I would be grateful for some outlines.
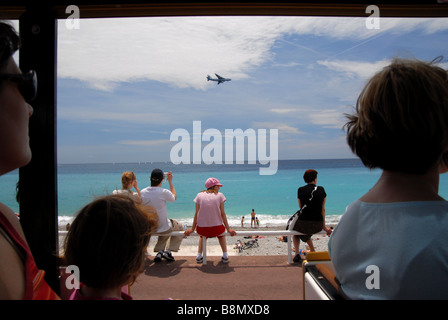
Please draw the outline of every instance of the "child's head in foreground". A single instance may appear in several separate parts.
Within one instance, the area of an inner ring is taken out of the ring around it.
[[[89,287],[107,289],[116,288],[133,282],[142,271],[145,252],[150,238],[150,234],[157,226],[157,219],[152,208],[136,204],[132,199],[118,195],[112,195],[100,198],[86,205],[78,214],[74,220],[68,232],[65,244],[65,257],[67,265],[75,265],[79,268],[80,282]]]

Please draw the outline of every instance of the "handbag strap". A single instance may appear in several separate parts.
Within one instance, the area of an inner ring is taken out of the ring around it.
[[[316,185],[311,193],[309,201],[310,203],[313,198],[313,195],[315,191],[316,191],[318,187]]]
[[[313,199],[314,192],[316,191],[318,187],[316,186],[315,186],[311,193],[310,197],[308,201],[308,204],[310,204],[312,199]],[[307,206],[307,204],[305,204],[301,207],[303,208],[300,208],[299,217],[302,212]]]

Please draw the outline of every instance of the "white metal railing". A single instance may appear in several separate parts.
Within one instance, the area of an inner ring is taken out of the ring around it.
[[[277,236],[275,235],[283,236],[287,236],[288,263],[291,264],[292,262],[291,245],[292,235],[301,235],[304,234],[296,231],[282,230],[278,230],[276,231],[236,231],[236,236],[257,236],[255,235],[264,236]],[[184,237],[185,236],[183,231],[174,231],[167,234],[151,234],[151,236],[157,236],[161,235],[166,236],[180,236]],[[206,246],[206,239],[204,236],[203,241],[203,265],[206,265],[207,261]],[[200,236],[195,231],[188,236]],[[67,231],[59,231],[59,234],[62,235],[67,233]],[[221,235],[230,236],[229,232],[225,232]],[[322,230],[321,232],[315,234],[326,234],[326,232]]]
[[[275,231],[236,231],[236,236],[257,236],[255,235],[264,236],[277,236],[275,235],[283,236],[287,236],[288,263],[291,264],[292,262],[291,245],[292,235],[301,235],[304,234],[296,231],[280,230]],[[206,239],[204,236],[203,241],[203,265],[206,265],[207,261],[206,246]],[[168,235],[175,236],[184,236],[184,233],[180,231],[174,231]],[[192,236],[201,236],[195,232],[194,232],[189,235]],[[226,236],[230,236],[229,232],[225,232],[221,235]],[[315,234],[326,234],[326,232],[322,231]],[[158,234],[153,234],[156,235]],[[168,234],[163,234],[166,235]]]

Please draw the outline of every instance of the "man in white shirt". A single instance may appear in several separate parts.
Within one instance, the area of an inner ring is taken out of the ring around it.
[[[142,204],[156,208],[159,219],[159,226],[155,233],[164,233],[168,234],[173,231],[179,231],[183,230],[182,226],[176,220],[168,219],[167,212],[166,201],[174,202],[177,197],[175,189],[172,182],[173,176],[171,171],[166,175],[170,190],[161,187],[165,176],[162,170],[158,169],[154,169],[151,174],[151,186],[143,189],[141,193]],[[160,262],[164,258],[169,261],[173,261],[175,260],[171,253],[172,252],[178,252],[183,237],[158,236],[158,240],[154,248],[154,252],[158,252],[154,260],[156,262]],[[168,239],[170,244],[167,245]]]

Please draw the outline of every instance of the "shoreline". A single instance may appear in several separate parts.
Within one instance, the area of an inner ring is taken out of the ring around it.
[[[262,230],[281,230],[286,228],[287,221],[292,216],[288,215],[277,215],[257,214],[257,217],[260,217],[260,223],[258,228],[250,228],[250,219],[247,219],[244,223],[245,227],[241,227],[241,217],[231,216],[227,215],[227,219],[230,226],[235,230],[240,230],[251,231],[259,229]],[[67,224],[71,224],[75,216],[59,216],[58,225],[58,231],[67,231]],[[336,215],[326,215],[326,226],[336,226],[343,214]],[[169,217],[177,221],[186,228],[190,227],[193,221],[193,217],[189,218],[179,218],[174,216],[175,217]]]

